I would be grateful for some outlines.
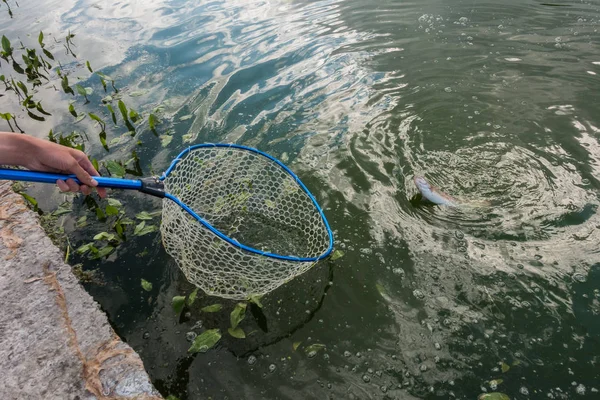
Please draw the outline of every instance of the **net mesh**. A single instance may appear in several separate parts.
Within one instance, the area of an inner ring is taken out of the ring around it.
[[[184,155],[164,181],[165,191],[175,196],[223,234],[242,244],[255,249],[280,255],[304,258],[318,257],[329,248],[329,234],[317,208],[291,175],[275,162],[264,156],[244,149],[225,147],[202,147],[193,149]],[[176,261],[188,280],[209,294],[234,299],[245,299],[251,296],[265,294],[309,269],[315,262],[292,261],[272,258],[250,252],[229,243],[212,232],[173,201],[167,199],[163,201],[162,239],[166,250]]]

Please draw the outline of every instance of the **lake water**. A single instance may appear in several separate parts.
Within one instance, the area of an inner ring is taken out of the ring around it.
[[[139,128],[136,139],[112,146],[110,154],[103,151],[89,117],[72,129],[88,130],[87,152],[98,158],[125,157],[136,147],[145,176],[164,171],[173,157],[191,143],[232,142],[252,146],[285,160],[322,204],[344,257],[326,261],[262,299],[263,310],[250,306],[242,323],[247,339],[228,336],[229,315],[236,302],[202,296],[179,317],[170,306],[173,296],[189,294],[193,289],[163,249],[159,232],[131,238],[106,260],[92,261],[75,256],[71,262],[84,262],[84,269],[100,269],[105,285],[86,284],[87,289],[102,306],[118,334],[140,354],[153,381],[162,394],[185,399],[326,399],[477,399],[481,393],[502,392],[512,399],[600,399],[600,218],[598,214],[600,179],[600,2],[594,1],[405,1],[120,1],[69,0],[13,5],[13,20],[2,10],[2,34],[34,43],[41,28],[49,43],[72,30],[77,57],[114,78],[127,104],[146,114],[162,104],[159,134],[170,133],[173,139],[165,148],[149,129]],[[41,94],[52,116],[42,123],[23,118],[18,125],[34,135],[45,136],[50,128],[68,130],[73,123],[66,94],[46,87]],[[459,208],[429,206],[413,200],[417,192],[412,179],[417,173],[467,205]],[[64,221],[74,247],[86,243],[102,228],[101,223],[77,230],[72,222],[88,212],[77,197],[74,210]],[[209,352],[188,356],[189,338],[213,328],[220,328],[224,338]],[[112,191],[130,213],[160,210],[160,202],[144,195]],[[89,110],[101,108],[102,86],[84,70],[72,74],[94,89]],[[63,199],[38,187],[32,189],[47,210]],[[224,309],[208,314],[200,308],[218,302]],[[141,278],[154,284],[150,292],[141,289]],[[125,132],[107,128],[109,140]],[[3,97],[1,107],[12,107]]]

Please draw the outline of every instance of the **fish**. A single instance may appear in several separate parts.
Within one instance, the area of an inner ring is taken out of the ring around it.
[[[424,177],[420,176],[414,176],[414,182],[417,188],[421,194],[423,198],[435,204],[453,207],[456,207],[461,205],[460,201],[442,192],[438,189],[430,184]]]

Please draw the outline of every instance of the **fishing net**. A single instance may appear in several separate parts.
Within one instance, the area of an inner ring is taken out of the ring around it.
[[[165,192],[179,199],[189,210],[168,199],[163,200],[162,239],[166,250],[176,261],[188,280],[209,294],[232,299],[243,299],[267,293],[304,272],[331,251],[332,237],[325,218],[313,197],[295,175],[282,164],[264,153],[244,147],[213,147],[197,146],[181,154],[164,175]]]

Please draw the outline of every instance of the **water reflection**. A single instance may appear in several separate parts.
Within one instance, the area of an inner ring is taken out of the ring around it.
[[[137,348],[161,390],[183,397],[339,398],[474,398],[484,391],[502,391],[513,397],[573,398],[578,393],[593,399],[598,375],[595,368],[598,333],[593,319],[598,309],[598,222],[599,156],[596,77],[599,60],[593,43],[598,37],[596,3],[569,2],[569,7],[551,7],[536,2],[472,3],[429,1],[420,4],[392,1],[373,3],[350,0],[309,2],[149,2],[49,4],[65,16],[40,20],[58,33],[70,28],[78,33],[81,55],[121,80],[125,94],[144,89],[146,96],[127,98],[137,110],[148,110],[162,103],[165,117],[161,129],[174,131],[174,141],[164,150],[146,131],[144,157],[154,170],[162,170],[182,147],[196,142],[236,141],[287,159],[324,206],[345,256],[333,266],[333,284],[310,317],[261,344],[237,351],[232,338],[217,351],[187,358],[186,322],[175,320],[169,300],[186,287],[175,266],[158,250],[142,261],[132,255],[159,242],[132,244],[118,259],[101,265],[127,300],[117,303],[108,288],[90,289],[109,312],[120,334]],[[409,201],[416,192],[411,177],[423,174],[444,191],[472,205],[458,209],[416,206]],[[151,277],[164,284],[154,298],[138,298],[139,277]],[[327,349],[312,358],[292,349],[295,342],[321,342]],[[302,284],[293,281],[287,294],[299,292]],[[135,195],[129,207],[142,207]],[[250,352],[258,361],[248,366]],[[147,269],[132,268],[147,261]]]

